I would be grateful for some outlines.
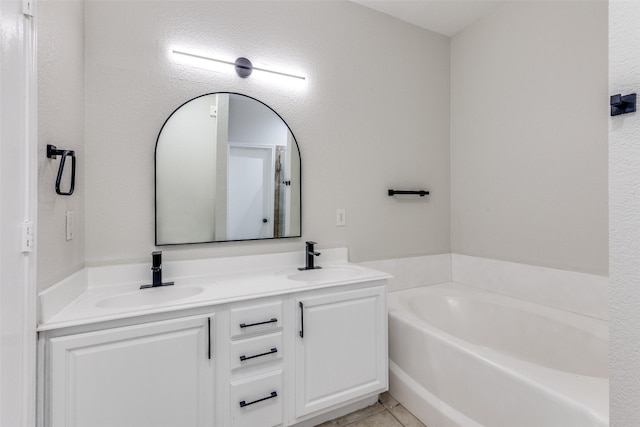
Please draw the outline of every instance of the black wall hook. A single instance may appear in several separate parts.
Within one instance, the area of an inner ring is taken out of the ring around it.
[[[635,112],[636,110],[636,93],[623,96],[620,94],[614,95],[610,97],[611,116],[615,116],[623,114]]]
[[[47,158],[56,159],[59,154],[61,158],[55,185],[56,194],[68,196],[73,195],[75,184],[75,180],[76,162],[75,151],[71,150],[58,150],[56,146],[48,144],[47,147]],[[70,182],[70,186],[68,191],[64,192],[60,190],[60,185],[65,165],[66,157],[71,157],[72,163]]]

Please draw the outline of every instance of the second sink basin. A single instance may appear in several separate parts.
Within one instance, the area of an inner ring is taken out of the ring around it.
[[[194,296],[202,292],[204,288],[198,287],[158,287],[154,288],[143,289],[128,293],[106,298],[101,300],[96,303],[96,307],[105,308],[121,308],[161,304],[186,298]]]
[[[308,281],[312,282],[319,281],[335,281],[346,280],[357,276],[361,274],[361,270],[355,267],[349,266],[329,266],[331,267],[309,270],[304,270],[287,276],[289,280],[300,281]]]

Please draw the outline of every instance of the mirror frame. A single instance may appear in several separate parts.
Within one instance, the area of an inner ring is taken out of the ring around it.
[[[167,246],[192,245],[232,242],[250,241],[273,240],[295,238],[300,238],[302,235],[302,176],[302,163],[300,146],[295,135],[286,121],[275,110],[265,103],[253,97],[237,92],[220,91],[218,92],[212,92],[203,94],[190,99],[178,106],[167,118],[161,127],[156,140],[154,151],[154,242],[155,246]],[[158,243],[158,216],[157,207],[158,197],[157,174],[157,152],[159,139],[166,124],[177,111],[185,105],[194,100],[202,97],[217,94],[239,95],[255,101],[263,105],[273,112],[286,126],[292,137],[298,150],[299,170],[299,199],[300,203],[299,212],[300,223],[298,235],[287,236],[230,240],[217,240],[201,242],[169,243]]]

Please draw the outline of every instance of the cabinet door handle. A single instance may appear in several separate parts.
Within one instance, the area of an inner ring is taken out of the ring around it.
[[[239,357],[240,361],[243,361],[260,357],[272,354],[277,353],[277,348],[273,347],[270,351],[263,353],[251,356],[240,355]]]
[[[239,402],[240,407],[243,408],[250,405],[264,401],[270,399],[277,397],[277,393],[276,391],[272,391],[269,396],[247,403],[244,400]]]
[[[272,323],[275,323],[279,320],[276,318],[271,318],[270,320],[266,321],[249,324],[242,323],[240,324],[239,325],[240,328],[245,328],[255,326]]]
[[[210,361],[211,357],[211,319],[209,316],[208,321],[208,358]]]
[[[300,314],[301,323],[301,327],[299,332],[299,336],[302,338],[304,338],[304,307],[303,302],[299,302]]]

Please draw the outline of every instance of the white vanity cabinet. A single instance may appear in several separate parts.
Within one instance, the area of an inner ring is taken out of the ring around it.
[[[297,419],[351,401],[387,390],[388,381],[386,289],[385,284],[353,290],[329,290],[308,292],[295,297],[297,316],[297,334],[295,346],[295,414]]]
[[[267,277],[264,281],[275,289],[252,287],[254,297],[231,294],[237,283],[211,288],[211,297],[191,306],[184,304],[177,311],[168,305],[151,313],[147,310],[133,311],[96,322],[95,308],[105,297],[101,292],[98,299],[89,295],[76,300],[86,305],[87,321],[68,322],[57,326],[45,324],[40,327],[39,391],[44,403],[39,409],[38,427],[309,427],[376,402],[377,394],[388,389],[386,275],[362,268],[364,279],[335,285]]]
[[[48,339],[48,374],[49,388],[48,399],[49,427],[139,427],[212,426],[214,418],[214,363],[210,357],[211,333],[214,321],[213,315],[155,322],[63,336],[55,336]]]

